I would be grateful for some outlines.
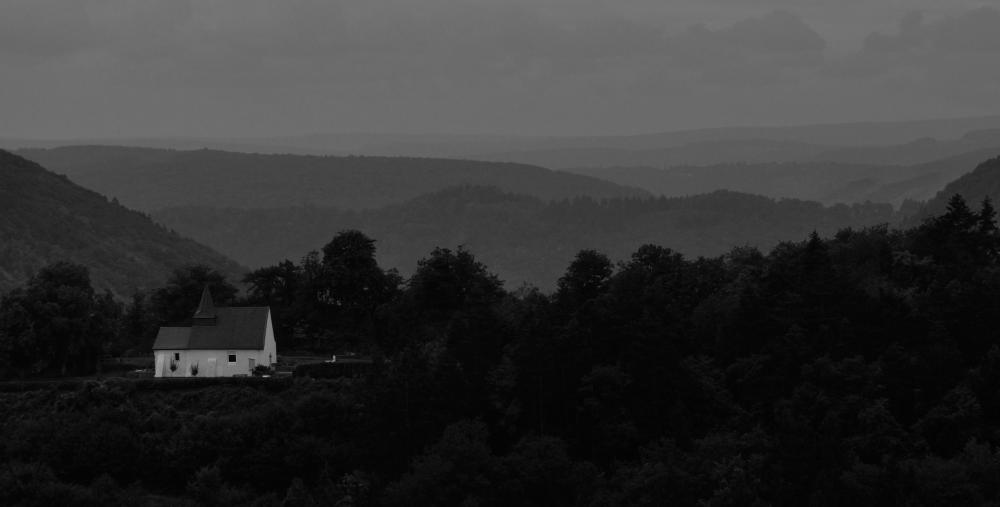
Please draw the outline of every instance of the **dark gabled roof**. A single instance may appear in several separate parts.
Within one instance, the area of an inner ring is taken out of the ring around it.
[[[189,343],[191,332],[191,327],[160,327],[155,341],[153,347],[154,350],[161,349],[187,349]]]
[[[231,307],[214,309],[215,320],[213,325],[194,325],[190,327],[161,327],[153,347],[154,350],[181,349],[206,350],[260,350],[264,349],[269,307]]]
[[[189,349],[246,349],[263,350],[269,309],[265,307],[232,307],[232,308],[215,308],[216,324],[209,326],[192,325]]]

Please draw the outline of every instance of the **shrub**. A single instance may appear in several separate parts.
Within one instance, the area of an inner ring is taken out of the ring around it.
[[[372,363],[309,363],[297,365],[293,372],[293,376],[298,377],[310,377],[316,379],[327,379],[359,376],[367,373],[371,371],[372,367]]]

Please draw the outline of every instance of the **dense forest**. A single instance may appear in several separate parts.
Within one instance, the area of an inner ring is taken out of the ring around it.
[[[380,264],[407,274],[414,272],[418,258],[438,245],[465,245],[511,287],[527,283],[546,289],[552,288],[577,251],[588,248],[600,250],[614,259],[624,259],[644,243],[661,244],[689,256],[713,256],[725,253],[734,246],[752,246],[767,249],[788,238],[804,236],[813,230],[830,235],[839,229],[897,222],[902,215],[889,205],[869,203],[826,207],[818,203],[789,199],[778,200],[726,191],[680,198],[637,198],[597,199],[584,197],[547,203],[533,197],[505,193],[495,188],[456,187],[429,194],[399,205],[361,212],[315,207],[259,209],[172,208],[153,213],[154,219],[181,233],[225,253],[245,265],[257,267],[297,258],[328,239],[331,230],[360,229],[378,239]]]
[[[89,267],[92,280],[99,290],[110,290],[120,297],[125,297],[137,289],[149,290],[160,285],[174,269],[192,263],[208,265],[234,278],[244,271],[239,265],[216,252],[166,229],[143,214],[131,210],[95,192],[81,187],[61,176],[51,173],[35,163],[0,149],[0,291],[7,290],[28,280],[31,275],[48,263],[69,259]]]
[[[245,303],[271,304],[279,319],[278,351],[305,346],[366,350],[377,360],[369,375],[336,379],[233,379],[199,383],[112,380],[42,385],[26,382],[0,383],[0,503],[11,505],[587,505],[995,505],[1000,499],[1000,270],[1000,234],[990,201],[975,209],[955,195],[943,213],[905,231],[876,226],[781,243],[766,253],[743,246],[716,257],[688,258],[660,245],[643,245],[618,264],[596,250],[579,250],[551,293],[525,288],[510,290],[469,249],[432,249],[406,279],[378,265],[375,241],[359,231],[344,231],[298,263],[286,262],[252,272]],[[3,298],[0,315],[0,361],[11,364],[11,346],[25,347],[48,331],[32,325],[69,293],[96,304],[79,270],[55,265]],[[198,277],[213,276],[214,287],[227,287],[217,273],[179,271],[150,308],[182,302]],[[94,344],[65,352],[70,360]]]
[[[126,206],[147,212],[170,206],[197,206],[259,208],[312,205],[317,206],[335,206],[346,209],[370,209],[397,203],[454,185],[486,185],[547,200],[572,198],[581,195],[603,198],[649,195],[644,191],[581,175],[555,171],[529,165],[477,161],[402,157],[267,155],[205,150],[183,151],[105,146],[78,146],[39,150],[20,150],[20,154],[35,161],[83,186],[120,201]]]

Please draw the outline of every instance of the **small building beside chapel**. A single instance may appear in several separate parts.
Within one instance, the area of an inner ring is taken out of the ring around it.
[[[251,374],[256,366],[271,366],[277,359],[276,346],[270,307],[215,307],[208,286],[203,292],[199,306],[195,311],[190,326],[160,327],[153,348],[155,360],[155,378],[183,377],[219,377]]]

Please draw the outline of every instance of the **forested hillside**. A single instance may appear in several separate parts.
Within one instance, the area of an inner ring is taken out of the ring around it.
[[[155,219],[248,265],[258,266],[301,257],[341,229],[358,228],[379,239],[379,259],[382,264],[411,274],[417,257],[435,247],[464,245],[475,252],[511,287],[526,283],[550,288],[574,253],[583,248],[595,248],[621,260],[643,243],[658,243],[690,256],[718,255],[735,246],[750,245],[768,249],[786,238],[803,236],[813,230],[830,234],[843,227],[857,227],[892,222],[898,217],[887,203],[827,206],[799,200],[779,200],[725,191],[683,198],[647,198],[599,200],[583,198],[547,203],[539,199],[483,187],[458,187],[429,194],[403,204],[365,212],[344,211],[330,208],[306,207],[251,210],[207,208],[170,208],[153,214]]]
[[[951,196],[958,194],[966,196],[970,203],[978,203],[987,197],[994,202],[1000,202],[1000,156],[986,161],[980,164],[971,172],[950,183],[932,199],[926,203],[921,212],[916,218],[921,219],[943,213]]]
[[[53,174],[37,164],[7,152],[0,151],[0,291],[26,281],[30,275],[46,264],[61,260],[71,260],[89,268],[96,289],[108,289],[121,296],[127,296],[136,288],[147,289],[161,285],[172,270],[187,264],[206,264],[236,278],[242,270],[235,262],[208,248],[168,230],[141,214],[71,182],[66,177]]]
[[[422,254],[416,271],[405,281],[377,264],[373,240],[354,230],[313,247],[322,253],[251,273],[248,303],[271,305],[279,322],[278,351],[306,343],[334,349],[369,350],[377,360],[367,374],[348,378],[141,380],[0,384],[0,505],[221,505],[270,507],[300,505],[406,506],[417,505],[545,506],[994,505],[1000,498],[1000,312],[1000,235],[992,207],[973,207],[953,196],[945,213],[909,230],[854,229],[782,243],[767,253],[742,247],[711,259],[691,259],[658,245],[642,245],[619,265],[593,249],[576,252],[552,293],[504,289],[495,275],[468,249],[436,249]],[[24,349],[22,301],[59,301],[77,283],[51,268],[0,306],[0,342]],[[0,361],[10,361],[9,348],[0,348]]]
[[[183,151],[97,146],[82,146],[39,150],[21,150],[21,154],[69,177],[78,184],[119,200],[127,206],[146,211],[172,206],[200,206],[258,208],[315,205],[354,209],[370,209],[401,202],[429,192],[456,185],[488,185],[546,200],[571,198],[584,195],[600,198],[646,195],[645,192],[586,176],[552,171],[539,167],[507,163],[415,158],[266,155],[203,150]]]

